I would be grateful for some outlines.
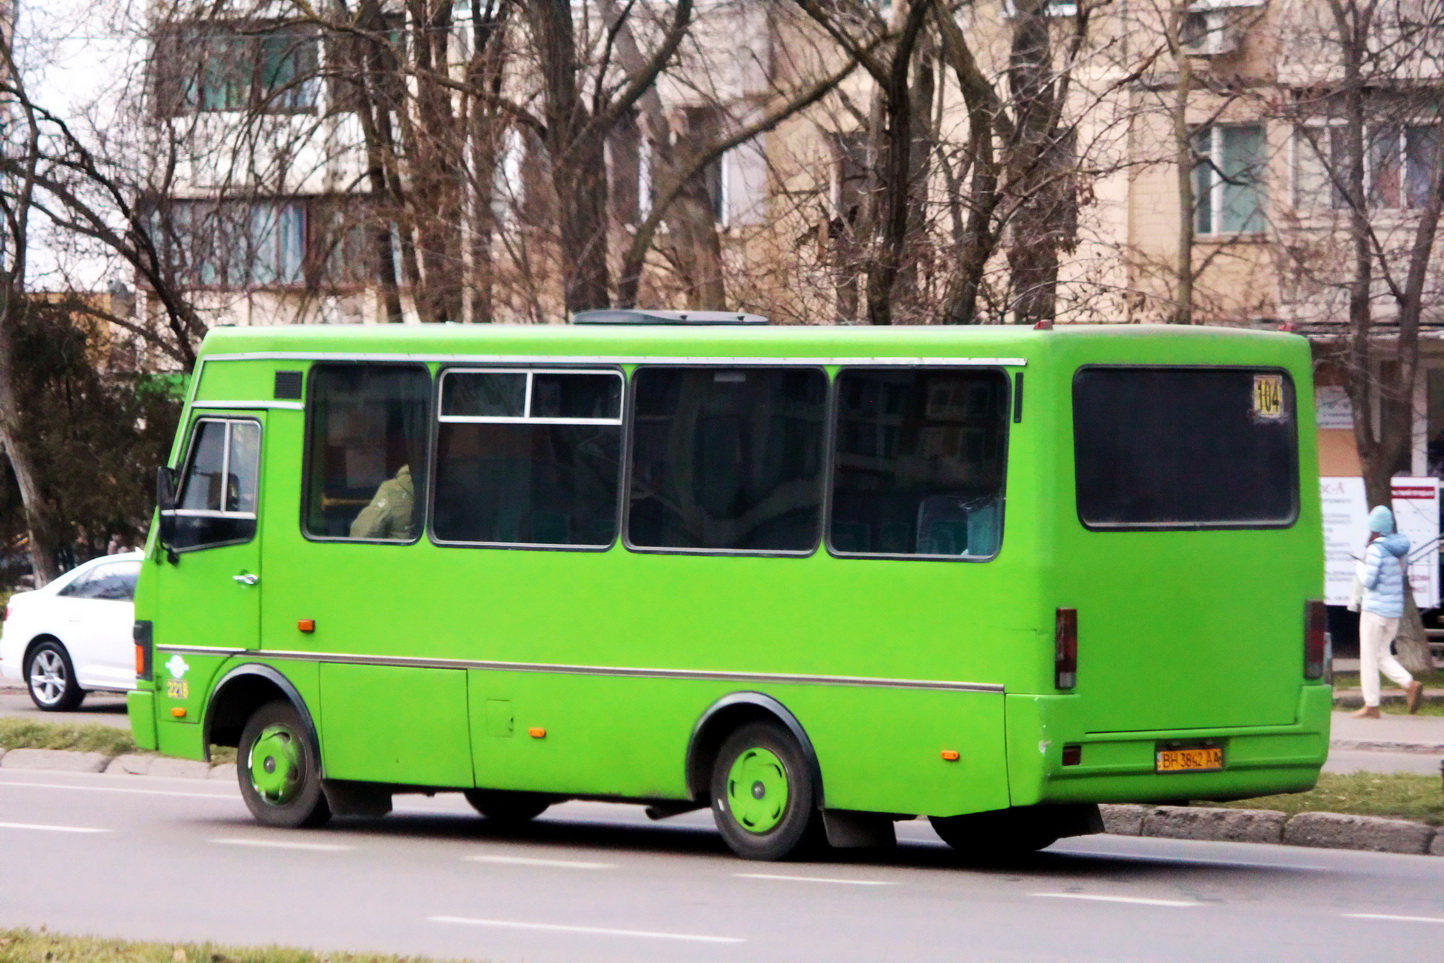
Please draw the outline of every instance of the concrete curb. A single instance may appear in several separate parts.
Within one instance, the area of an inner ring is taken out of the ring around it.
[[[1215,841],[1252,842],[1390,853],[1444,856],[1444,830],[1411,821],[1310,811],[1290,817],[1280,811],[1197,807],[1130,805],[1102,805],[1101,809],[1106,832],[1112,834]]]
[[[1330,749],[1412,753],[1434,755],[1444,755],[1444,743],[1418,743],[1366,740],[1331,740]]]
[[[1160,838],[1264,843],[1444,857],[1444,829],[1409,821],[1321,812],[1305,812],[1289,818],[1281,811],[1203,807],[1112,804],[1100,806],[1106,833]],[[236,779],[236,763],[213,764],[148,754],[128,754],[112,757],[94,752],[34,749],[0,749],[0,768],[142,775],[188,778]]]
[[[8,750],[0,761],[0,766],[11,769],[83,772],[102,772],[111,759],[101,753],[25,748]]]
[[[6,749],[0,746],[0,768],[23,770],[39,770],[144,775],[191,778],[204,778],[214,775],[235,778],[235,767],[233,763],[216,764],[147,754],[124,754],[112,757],[96,752],[23,748],[19,749]]]

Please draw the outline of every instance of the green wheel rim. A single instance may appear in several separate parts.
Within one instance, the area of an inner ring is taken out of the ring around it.
[[[298,738],[288,727],[279,724],[266,727],[251,747],[248,765],[252,785],[261,798],[272,805],[283,805],[295,798],[301,788],[302,756]]]
[[[727,783],[727,803],[733,819],[745,830],[759,834],[771,831],[781,823],[787,807],[789,792],[787,771],[779,757],[767,749],[754,747],[743,751],[734,761],[728,772]]]

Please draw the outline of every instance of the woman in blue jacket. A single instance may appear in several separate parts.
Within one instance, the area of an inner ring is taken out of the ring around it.
[[[1380,689],[1379,676],[1380,671],[1405,690],[1408,711],[1412,714],[1418,711],[1422,687],[1391,653],[1390,648],[1398,633],[1399,621],[1404,609],[1405,563],[1410,546],[1408,538],[1394,531],[1394,520],[1391,510],[1385,506],[1376,506],[1368,517],[1370,540],[1363,560],[1358,565],[1358,576],[1363,588],[1360,623],[1360,677],[1365,705],[1352,715],[1359,718],[1379,718]]]

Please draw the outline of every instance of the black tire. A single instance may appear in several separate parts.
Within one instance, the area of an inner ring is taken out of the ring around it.
[[[322,789],[318,751],[300,713],[289,701],[279,700],[264,704],[252,714],[242,731],[237,759],[237,775],[242,795],[255,820],[263,825],[284,828],[316,827],[330,819],[331,812]]]
[[[27,690],[33,703],[42,711],[53,712],[72,711],[80,705],[87,693],[81,689],[76,678],[73,664],[64,646],[56,640],[46,640],[35,646],[27,656],[24,668]]]
[[[772,861],[788,859],[822,848],[824,836],[814,771],[794,738],[782,725],[771,722],[755,722],[742,726],[724,742],[715,760],[710,785],[714,820],[726,843],[736,855],[746,859]],[[778,803],[779,789],[785,790],[785,798]],[[745,804],[740,810],[736,800]]]
[[[464,797],[473,808],[490,822],[504,828],[514,828],[527,824],[545,812],[554,801],[554,797],[539,793],[516,791],[475,789],[463,791]]]
[[[1019,808],[948,817],[928,817],[931,825],[944,842],[966,859],[981,862],[992,862],[1018,858],[1046,848],[1059,840],[1065,834],[1047,812],[1034,808]]]

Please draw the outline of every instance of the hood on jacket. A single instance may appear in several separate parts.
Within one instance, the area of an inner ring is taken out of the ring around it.
[[[1402,558],[1407,555],[1411,544],[1407,537],[1399,533],[1380,536],[1375,542],[1381,545],[1384,551],[1394,556]]]

